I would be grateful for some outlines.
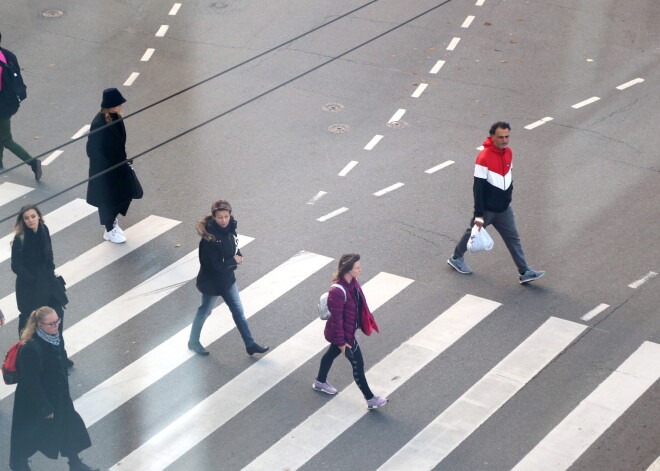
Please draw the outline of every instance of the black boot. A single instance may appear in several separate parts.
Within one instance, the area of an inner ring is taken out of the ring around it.
[[[188,344],[188,348],[196,353],[196,354],[204,356],[209,355],[209,352],[203,347],[199,341],[195,342],[193,341],[189,341]]]
[[[40,160],[33,160],[30,165],[34,173],[36,182],[39,182],[42,176],[42,165]]]
[[[74,457],[76,458],[69,458],[69,470],[72,471],[100,471],[99,468],[93,468],[89,466],[82,462],[82,460],[78,457]]]
[[[261,346],[256,343],[246,347],[246,350],[249,355],[252,355],[256,353],[262,354],[269,350],[269,346],[263,347]]]

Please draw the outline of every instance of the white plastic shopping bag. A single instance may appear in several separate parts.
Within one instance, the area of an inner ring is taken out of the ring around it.
[[[479,231],[479,227],[475,224],[472,229],[470,238],[469,238],[467,246],[468,250],[473,253],[490,250],[492,249],[494,244],[493,240],[487,232],[483,226]]]

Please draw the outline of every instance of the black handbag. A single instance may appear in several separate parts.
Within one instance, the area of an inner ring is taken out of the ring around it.
[[[131,191],[133,199],[141,199],[144,194],[142,186],[137,176],[135,171],[131,165],[128,165],[131,181]]]

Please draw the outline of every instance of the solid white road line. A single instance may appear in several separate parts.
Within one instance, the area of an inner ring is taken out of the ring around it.
[[[9,182],[4,183],[0,184],[0,207],[16,199],[21,197],[30,192],[34,190],[34,188],[16,184]]]
[[[485,0],[477,0],[476,4],[474,5],[478,6],[482,6],[483,5]]]
[[[323,336],[324,321],[317,319],[237,376],[210,396],[177,419],[125,458],[112,467],[110,471],[118,471],[126,469],[133,471],[150,471],[163,470],[196,445],[314,356],[328,345]],[[370,308],[374,311],[409,285],[412,280],[381,272],[362,287],[369,302]],[[266,469],[282,469],[276,466]]]
[[[123,85],[126,86],[131,86],[138,77],[141,74],[138,72],[133,72],[124,83]]]
[[[324,191],[320,191],[312,198],[305,204],[312,205],[321,198],[327,194],[328,193]]]
[[[595,96],[588,99],[578,103],[574,105],[573,104],[571,108],[578,109],[585,106],[600,100],[600,97]]]
[[[378,197],[404,186],[404,183],[399,182],[397,183],[392,185],[388,187],[373,193],[373,195]]]
[[[196,355],[186,347],[191,327],[190,324],[164,342],[75,401],[75,408],[80,413],[88,427],[95,423],[191,358]],[[270,304],[329,263],[331,258],[303,251],[288,260],[242,291],[240,295],[244,309],[245,317],[249,318]],[[227,305],[223,303],[215,309],[205,323],[200,340],[203,345],[209,345],[233,329],[235,325]],[[191,306],[192,313],[196,306]],[[131,467],[123,469],[137,469]]]
[[[545,117],[524,127],[525,129],[530,130],[542,125],[546,123],[547,122],[551,121],[554,119],[551,117]]]
[[[92,125],[84,125],[81,129],[72,136],[71,139],[76,139],[84,135],[90,130],[91,126]]]
[[[350,161],[338,174],[338,176],[346,176],[358,163],[358,161]]]
[[[637,288],[652,278],[656,276],[657,276],[657,272],[651,271],[649,273],[642,278],[628,285],[628,287],[635,289]]]
[[[161,25],[155,35],[157,37],[164,37],[166,33],[169,28],[169,25]]]
[[[496,309],[500,303],[466,294],[464,297],[372,368],[366,374],[372,387],[379,395],[388,396]],[[243,471],[256,471],[282,469],[293,471],[301,467],[368,412],[365,401],[357,386],[353,383],[335,396],[320,409],[309,417],[243,469]]]
[[[325,215],[321,217],[317,218],[317,221],[322,222],[326,221],[340,214],[349,210],[350,209],[346,207],[342,207]]]
[[[646,471],[660,471],[660,457],[658,457],[650,466]]]
[[[644,79],[640,78],[636,78],[636,79],[630,81],[616,87],[619,90],[623,90],[627,88],[636,84],[644,82]]]
[[[454,161],[450,160],[449,160],[426,170],[425,173],[430,174],[447,167],[455,163]]]
[[[512,471],[565,471],[650,387],[660,378],[660,343],[645,342],[587,397],[515,466]]]
[[[581,317],[581,320],[586,321],[588,321],[592,319],[602,312],[609,308],[609,304],[602,303]]]
[[[146,62],[150,60],[155,50],[154,48],[147,48],[141,59],[141,61]]]
[[[96,212],[96,208],[88,204],[82,199],[74,199],[74,200],[43,216],[46,222],[51,236],[91,214]],[[10,243],[13,239],[15,234],[11,233],[0,239],[0,263],[11,257],[11,248]]]
[[[446,50],[453,51],[457,45],[459,43],[460,39],[459,37],[454,37],[451,41],[449,45],[447,46]]]
[[[445,61],[443,60],[438,60],[431,70],[430,71],[431,74],[437,74],[441,68],[442,68],[445,63]]]
[[[378,143],[383,137],[382,135],[375,135],[364,148],[364,150],[372,150]]]
[[[115,244],[105,241],[74,259],[56,268],[56,272],[65,278],[68,288],[123,257],[180,223],[174,220],[152,215],[141,221],[123,232],[128,240],[122,244]],[[19,312],[16,303],[15,292],[0,299],[0,307],[5,315],[5,322],[7,323],[18,317]]]
[[[47,166],[51,163],[57,158],[65,152],[62,150],[57,150],[52,153],[45,159],[42,162],[42,166]]]
[[[551,317],[465,393],[379,468],[378,471],[396,471],[404,469],[411,471],[431,471],[481,425],[497,411],[585,330],[586,326],[557,318]]]
[[[405,109],[398,109],[388,122],[389,123],[395,122],[400,120],[402,118],[406,111]]]
[[[472,22],[475,18],[475,16],[469,15],[471,16],[467,16],[467,17],[461,26],[463,28],[468,28],[471,24]]]
[[[413,93],[411,96],[411,97],[416,98],[418,98],[427,87],[429,85],[425,83],[421,83]]]
[[[169,13],[170,16],[173,16],[177,14],[182,4],[180,3],[174,3]]]

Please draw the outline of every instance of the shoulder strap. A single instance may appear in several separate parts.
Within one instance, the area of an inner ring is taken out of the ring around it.
[[[345,290],[343,286],[339,284],[334,283],[330,286],[332,287],[336,287],[342,290],[345,300],[345,304],[347,301],[347,295]]]

